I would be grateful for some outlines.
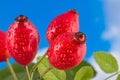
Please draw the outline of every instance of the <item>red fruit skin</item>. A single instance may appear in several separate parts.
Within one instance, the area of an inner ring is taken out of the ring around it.
[[[80,44],[76,39],[75,37],[75,33],[64,33],[60,35],[55,38],[51,44],[47,52],[48,56],[48,59],[51,65],[56,68],[61,70],[65,70],[70,69],[78,65],[83,59],[86,53],[86,43],[84,43]]]
[[[13,57],[16,61],[17,62],[22,65],[25,66],[29,64],[34,58],[37,52],[38,47],[40,39],[38,38],[40,38],[37,30],[33,24],[27,19],[28,18],[24,16],[20,16],[14,21],[15,22],[11,24],[8,30],[7,37],[7,46],[9,51]],[[25,21],[24,19],[25,17]]]
[[[69,10],[69,11],[64,13],[60,15],[59,15],[52,20],[48,26],[47,32],[46,33],[46,37],[48,42],[51,43],[53,39],[54,39],[60,34],[66,32],[78,32],[79,30],[79,24],[78,15],[76,11],[74,10]]]
[[[6,33],[0,30],[0,62],[7,61],[5,60],[11,58],[11,55],[9,53],[7,49],[6,42]]]

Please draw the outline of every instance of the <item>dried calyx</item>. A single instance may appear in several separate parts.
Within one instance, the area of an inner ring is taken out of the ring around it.
[[[85,43],[86,41],[86,35],[85,34],[81,32],[77,32],[76,34],[75,32],[75,39],[81,44]]]
[[[15,17],[15,21],[18,22],[25,22],[29,19],[27,17],[23,15],[19,15],[16,19]]]
[[[76,14],[78,14],[77,10],[75,9],[70,9],[72,10],[68,10]]]

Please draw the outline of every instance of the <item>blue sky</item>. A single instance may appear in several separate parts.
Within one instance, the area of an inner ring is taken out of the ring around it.
[[[87,0],[59,0],[61,1],[53,0],[42,0],[44,1],[38,0],[22,0],[24,1],[18,0],[3,0],[5,1],[0,1],[0,30],[7,31],[9,26],[14,20],[18,15],[22,14],[28,17],[33,24],[35,25],[39,32],[40,36],[40,44],[39,49],[42,49],[46,47],[49,47],[49,45],[46,39],[45,33],[48,25],[53,18],[62,13],[66,12],[70,9],[76,9],[78,12],[80,16],[79,18],[80,26],[80,31],[84,32],[87,36],[87,53],[85,59],[88,60],[92,55],[95,51],[99,51],[100,50],[105,51],[109,51],[110,47],[110,45],[109,41],[105,40],[102,39],[101,36],[104,31],[106,28],[105,19],[104,2],[99,0],[91,0],[93,1]],[[3,61],[3,63],[0,63],[0,68],[4,67],[6,65]],[[12,58],[11,63],[13,63],[14,62]]]

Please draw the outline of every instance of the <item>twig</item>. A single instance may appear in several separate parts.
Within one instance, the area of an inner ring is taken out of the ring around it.
[[[45,70],[45,71],[40,74],[40,76],[38,76],[37,80],[41,80],[44,75],[52,69],[52,66],[51,66],[49,67]]]
[[[9,61],[9,59],[6,59],[6,62],[11,73],[14,79],[14,80],[18,80],[16,75]]]
[[[24,69],[26,73],[26,80],[31,80],[30,75],[28,70],[28,66],[24,66]]]
[[[120,73],[120,71],[117,72],[111,75],[104,79],[105,80],[107,80],[112,77]]]
[[[32,68],[30,72],[31,80],[33,77],[33,75],[39,63],[45,58],[47,53],[45,53],[42,58],[40,58],[37,62]]]

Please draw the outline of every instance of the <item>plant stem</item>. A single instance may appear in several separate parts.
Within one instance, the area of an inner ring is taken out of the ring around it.
[[[46,73],[52,69],[52,66],[51,66],[49,67],[45,70],[45,71],[41,73],[40,77],[43,77]]]
[[[24,67],[26,74],[26,80],[31,80],[30,77],[29,71],[28,70],[28,66],[24,66]]]
[[[6,62],[11,73],[14,79],[14,80],[18,80],[14,71],[9,61],[9,59],[6,59]]]
[[[38,76],[37,80],[41,80],[44,75],[52,69],[52,66],[49,66],[45,71],[41,73],[39,77]]]
[[[117,72],[111,75],[104,79],[105,80],[107,80],[112,77],[120,73],[120,71]]]
[[[42,58],[40,58],[37,62],[32,68],[30,72],[31,80],[33,76],[33,74],[35,71],[39,63],[45,58],[47,53],[45,53]]]

